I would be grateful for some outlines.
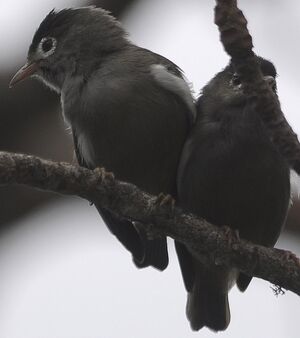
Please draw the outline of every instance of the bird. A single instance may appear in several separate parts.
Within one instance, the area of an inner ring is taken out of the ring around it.
[[[131,42],[127,33],[116,18],[103,9],[94,7],[81,7],[77,8],[66,8],[59,11],[53,10],[44,18],[34,35],[29,49],[26,63],[11,80],[10,87],[30,77],[37,78],[60,95],[63,117],[72,132],[76,156],[80,165],[89,169],[102,168],[109,172],[113,172],[116,178],[133,184],[153,195],[163,194],[176,196],[176,178],[180,155],[188,132],[195,119],[196,110],[195,103],[189,84],[180,68],[166,58]],[[168,265],[168,255],[166,237],[153,238],[129,219],[116,215],[95,202],[95,205],[109,229],[132,255],[135,264],[139,269],[150,266],[163,271]]]
[[[177,182],[178,188],[177,203],[184,210],[204,218],[209,222],[218,226],[230,226],[238,237],[263,246],[274,247],[285,221],[290,201],[290,170],[289,165],[272,142],[267,130],[256,110],[248,103],[240,77],[236,72],[233,63],[229,62],[226,68],[219,72],[202,90],[196,104],[197,110],[196,121],[186,141],[179,165]],[[230,312],[228,298],[228,292],[235,283],[241,292],[246,290],[252,277],[234,269],[207,264],[204,257],[196,256],[187,245],[176,242],[176,249],[186,290],[188,294],[186,313],[192,329],[197,331],[204,327],[217,331],[226,330],[230,321]],[[255,55],[265,80],[279,102],[276,80],[277,72],[272,62]]]

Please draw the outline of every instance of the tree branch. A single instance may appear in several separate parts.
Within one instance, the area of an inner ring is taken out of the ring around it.
[[[215,22],[219,29],[222,43],[226,51],[231,57],[236,70],[240,77],[243,85],[244,91],[248,98],[249,104],[253,105],[253,108],[260,113],[261,118],[268,129],[271,138],[274,143],[293,169],[300,175],[300,146],[297,136],[293,131],[280,108],[280,104],[276,96],[263,79],[263,75],[257,62],[253,50],[252,38],[247,28],[247,21],[243,14],[237,7],[237,0],[217,0],[215,10]]]
[[[207,263],[237,268],[247,274],[262,278],[300,295],[300,260],[290,252],[258,246],[240,239],[229,227],[220,228],[210,224],[203,219],[184,213],[178,208],[172,210],[167,206],[162,207],[157,204],[157,198],[139,190],[136,186],[115,180],[111,174],[105,174],[103,170],[97,169],[93,171],[77,166],[73,166],[66,163],[55,163],[32,156],[0,152],[0,185],[21,184],[66,195],[77,195],[90,201],[99,203],[106,208],[117,214],[143,223],[148,230],[156,234],[165,235],[189,245],[201,260],[204,254],[207,258]]]

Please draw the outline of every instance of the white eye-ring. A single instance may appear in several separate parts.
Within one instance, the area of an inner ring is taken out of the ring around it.
[[[39,54],[46,58],[54,53],[57,45],[57,41],[55,38],[51,37],[46,37],[42,39],[38,47],[38,50]]]

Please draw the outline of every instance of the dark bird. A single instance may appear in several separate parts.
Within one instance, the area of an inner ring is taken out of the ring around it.
[[[195,109],[193,98],[180,70],[174,63],[159,55],[131,43],[119,22],[107,12],[99,8],[85,7],[50,12],[42,22],[35,34],[28,53],[27,63],[12,79],[10,87],[30,76],[38,78],[61,95],[61,101],[64,119],[72,130],[77,158],[80,165],[91,169],[102,167],[114,173],[117,179],[133,183],[151,194],[167,193],[176,196],[176,178],[179,159],[188,130],[194,118]],[[118,217],[100,206],[96,205],[109,229],[132,254],[137,267],[153,266],[162,270],[168,266],[168,257],[166,239],[151,239],[131,221]]]
[[[290,171],[288,165],[272,142],[258,112],[249,105],[243,91],[240,79],[235,72],[233,65],[229,64],[226,68],[215,76],[204,88],[197,102],[197,120],[185,145],[178,172],[178,203],[184,209],[197,215],[218,226],[229,226],[237,230],[240,237],[255,243],[270,247],[274,246],[285,222],[290,199]],[[233,269],[229,269],[218,266],[209,266],[184,245],[176,243],[177,252],[188,297],[186,312],[193,330],[198,330],[205,326],[215,331],[225,330],[230,323],[230,312],[228,300],[228,292],[235,283],[241,291],[245,291],[251,281],[251,277]],[[257,61],[260,65],[264,78],[272,89],[277,99],[276,86],[276,70],[271,62],[257,57]]]

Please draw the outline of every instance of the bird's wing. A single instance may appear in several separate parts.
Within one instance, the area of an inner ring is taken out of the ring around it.
[[[162,64],[154,64],[150,67],[151,69],[151,73],[154,78],[160,86],[176,95],[181,98],[188,108],[186,112],[188,116],[189,121],[192,126],[196,119],[196,110],[194,98],[192,92],[193,92],[191,86],[183,76],[179,69],[172,66],[166,66]]]
[[[138,231],[131,221],[116,216],[108,210],[95,203],[97,209],[110,231],[114,234],[126,249],[131,252],[135,265],[139,268],[144,268],[150,266],[152,266],[160,270],[164,270],[168,265],[168,256],[166,239],[153,239],[149,240],[145,231],[141,227]],[[81,166],[92,169],[87,163],[81,153],[75,129],[72,131],[73,137],[75,153],[79,164]]]
[[[83,135],[79,135],[79,152],[86,156],[85,163],[100,164],[109,170],[113,170],[117,177],[134,183],[153,194],[157,194],[161,192],[172,193],[176,199],[176,180],[178,157],[188,129],[188,119],[192,125],[195,115],[194,101],[187,83],[183,79],[178,68],[166,59],[140,49],[126,51],[108,60],[106,66],[102,66],[90,79],[85,87],[81,99],[84,104],[84,108],[94,120],[89,135],[86,135],[86,142],[93,146],[83,146]],[[146,234],[127,220],[120,220],[99,206],[99,211],[110,229],[133,255],[138,265],[145,266],[152,265],[162,270],[168,265],[168,257],[166,247],[166,239],[152,241],[148,239]],[[142,138],[143,142],[136,142]],[[168,161],[165,160],[167,153]],[[89,148],[93,148],[90,153]]]

